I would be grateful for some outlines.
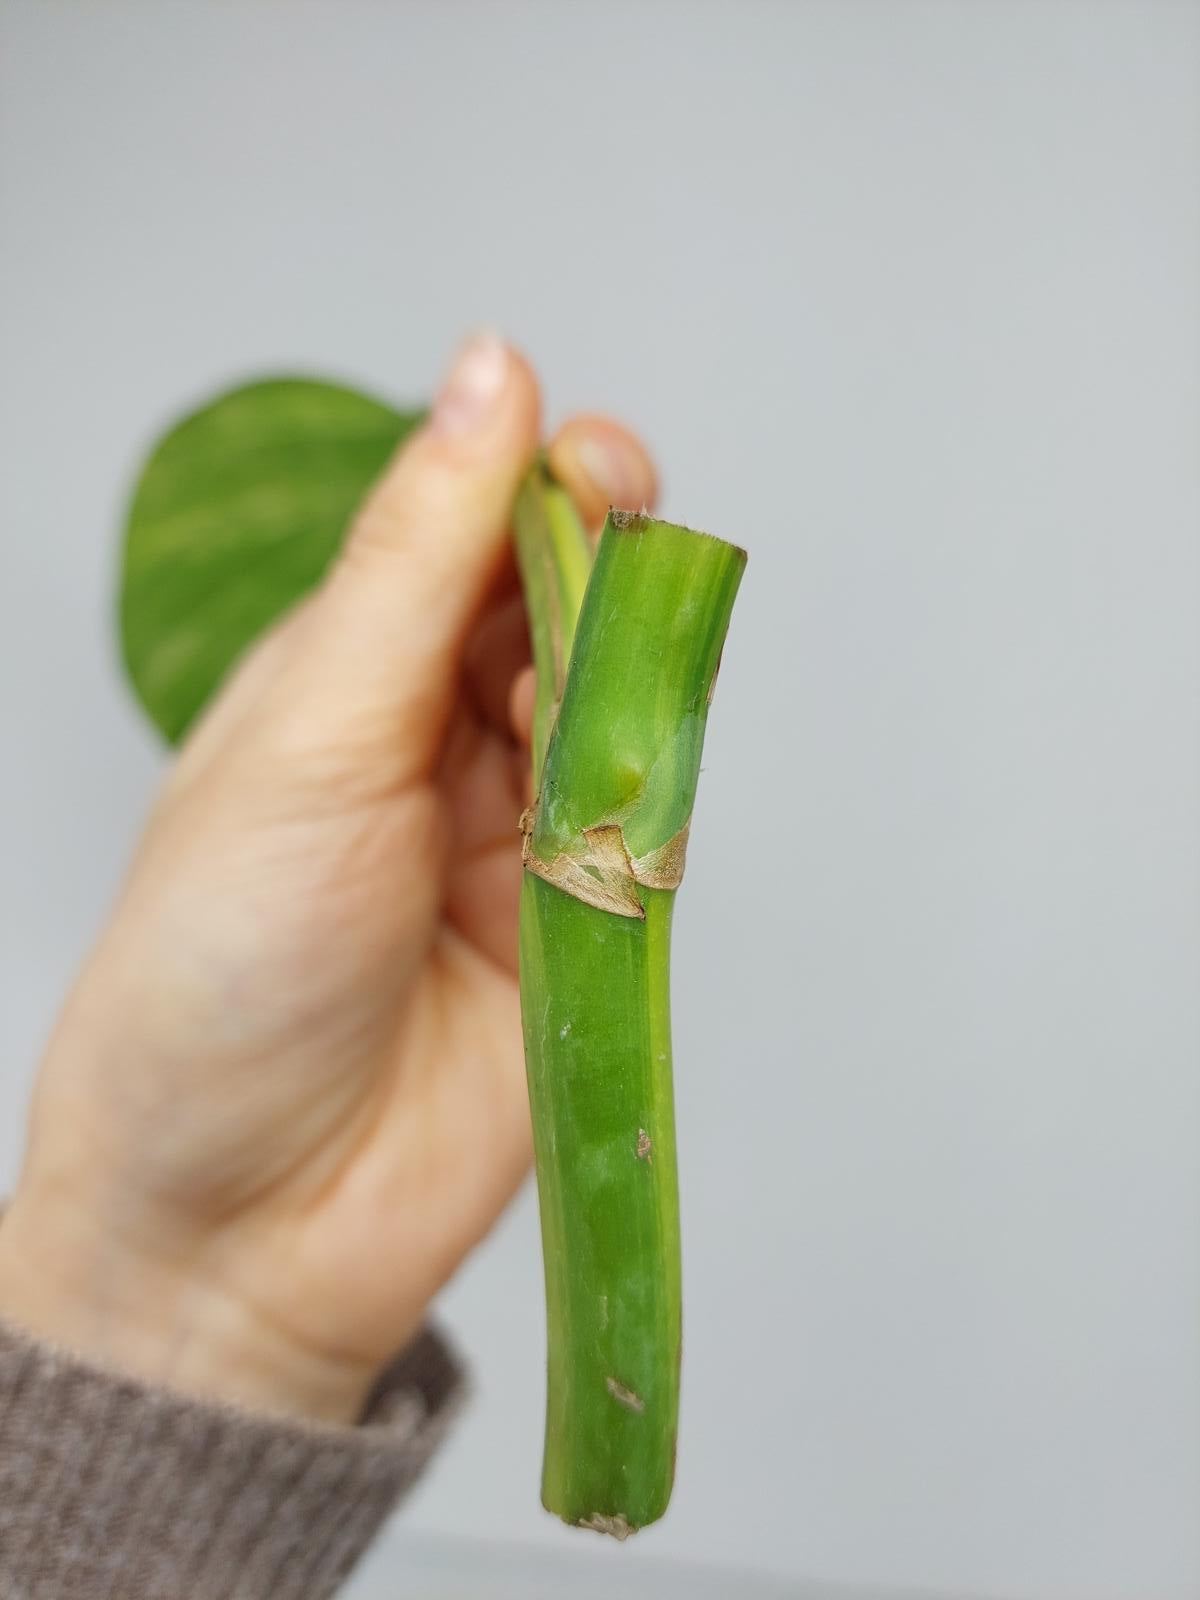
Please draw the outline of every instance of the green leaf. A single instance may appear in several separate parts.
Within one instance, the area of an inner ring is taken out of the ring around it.
[[[124,660],[136,693],[152,720],[172,743],[178,743],[249,645],[322,578],[357,506],[399,442],[422,420],[419,412],[400,413],[387,403],[345,387],[304,378],[272,378],[231,389],[182,419],[155,445],[135,487],[126,527],[120,593],[120,627]]]

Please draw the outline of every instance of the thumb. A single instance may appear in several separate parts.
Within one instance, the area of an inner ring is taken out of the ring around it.
[[[499,566],[518,483],[538,447],[540,402],[536,380],[522,357],[493,335],[480,335],[463,347],[440,392],[428,422],[402,446],[368,496],[355,521],[342,554],[317,598],[301,661],[289,689],[292,728],[306,747],[368,763],[363,778],[395,787],[420,778],[434,766],[456,692],[462,645]]]

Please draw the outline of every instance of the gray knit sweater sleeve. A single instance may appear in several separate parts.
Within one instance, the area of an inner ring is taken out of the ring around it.
[[[437,1333],[424,1332],[382,1376],[359,1426],[344,1428],[276,1418],[184,1396],[101,1369],[0,1322],[0,1596],[8,1600],[318,1600],[333,1594],[399,1498],[417,1477],[442,1436],[462,1390],[459,1365]]]

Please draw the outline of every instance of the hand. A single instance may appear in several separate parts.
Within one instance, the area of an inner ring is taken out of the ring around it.
[[[539,443],[539,394],[529,367],[500,341],[482,337],[464,349],[425,428],[400,451],[362,508],[341,557],[320,589],[249,656],[189,740],[167,781],[113,917],[66,1006],[39,1076],[23,1175],[0,1230],[0,1311],[84,1354],[190,1391],[332,1420],[355,1417],[379,1369],[418,1328],[431,1297],[497,1217],[529,1166],[530,1138],[515,977],[519,839],[532,697],[527,638],[505,530],[518,482]],[[641,446],[616,423],[579,417],[556,435],[550,457],[587,517],[654,498],[654,472]]]

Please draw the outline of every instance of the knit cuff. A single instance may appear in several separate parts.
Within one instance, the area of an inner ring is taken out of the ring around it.
[[[417,1477],[441,1439],[462,1395],[459,1363],[439,1334],[428,1329],[383,1373],[358,1427],[342,1427],[280,1418],[174,1393],[91,1364],[0,1321],[0,1592],[14,1600],[290,1600],[324,1600],[337,1589],[399,1497]]]

